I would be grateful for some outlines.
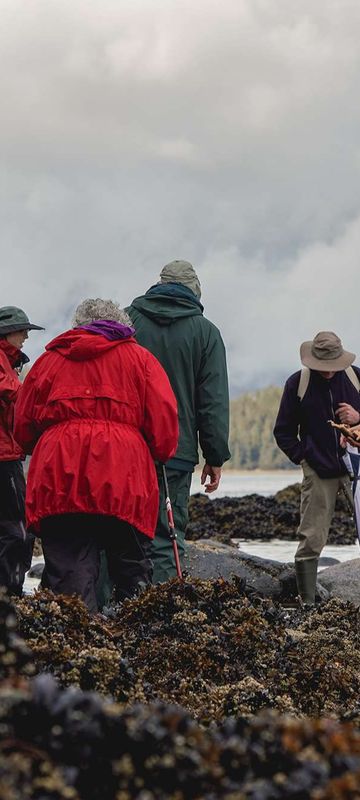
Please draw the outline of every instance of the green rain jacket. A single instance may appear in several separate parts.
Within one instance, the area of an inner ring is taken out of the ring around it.
[[[229,397],[225,349],[219,330],[203,316],[203,307],[193,292],[182,284],[159,284],[149,289],[144,296],[137,297],[127,309],[135,328],[137,342],[151,351],[159,360],[167,373],[178,402],[179,426],[180,430],[179,443],[175,457],[168,462],[168,467],[191,471],[198,462],[198,441],[206,462],[212,466],[220,466],[231,457],[228,447],[229,421]]]

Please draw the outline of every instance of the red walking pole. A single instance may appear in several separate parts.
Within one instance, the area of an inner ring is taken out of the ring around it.
[[[179,556],[177,544],[177,536],[175,528],[172,509],[167,478],[165,465],[162,465],[162,472],[165,494],[165,499],[168,523],[169,533],[170,539],[172,542],[176,568],[177,576],[182,580],[182,573]]]

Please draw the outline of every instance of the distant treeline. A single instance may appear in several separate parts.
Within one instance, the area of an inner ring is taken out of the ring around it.
[[[291,463],[277,447],[272,433],[279,406],[282,390],[278,387],[270,387],[242,395],[231,403],[230,442],[231,460],[227,462],[226,467],[236,469],[253,469],[257,468],[264,469],[287,468],[291,467]]]

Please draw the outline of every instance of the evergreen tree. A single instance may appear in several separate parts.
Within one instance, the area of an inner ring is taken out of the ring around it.
[[[279,387],[272,386],[243,395],[231,402],[230,421],[230,450],[232,455],[231,460],[224,466],[235,469],[267,469],[288,468],[292,466],[288,459],[278,448],[273,436],[273,429],[280,402],[282,391]]]

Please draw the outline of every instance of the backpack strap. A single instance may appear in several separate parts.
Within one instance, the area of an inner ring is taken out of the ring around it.
[[[301,371],[297,394],[297,395],[301,403],[304,397],[309,384],[310,376],[310,368],[304,367]],[[351,366],[344,370],[346,374],[350,381],[353,385],[357,392],[360,392],[360,381],[354,369]]]
[[[360,392],[360,382],[358,377],[353,368],[350,365],[345,371],[346,374],[349,379],[353,385],[357,392]]]
[[[301,371],[298,388],[297,395],[301,403],[303,399],[308,387],[310,379],[310,370],[308,367],[304,367]],[[360,383],[359,385],[359,391],[360,389]]]

